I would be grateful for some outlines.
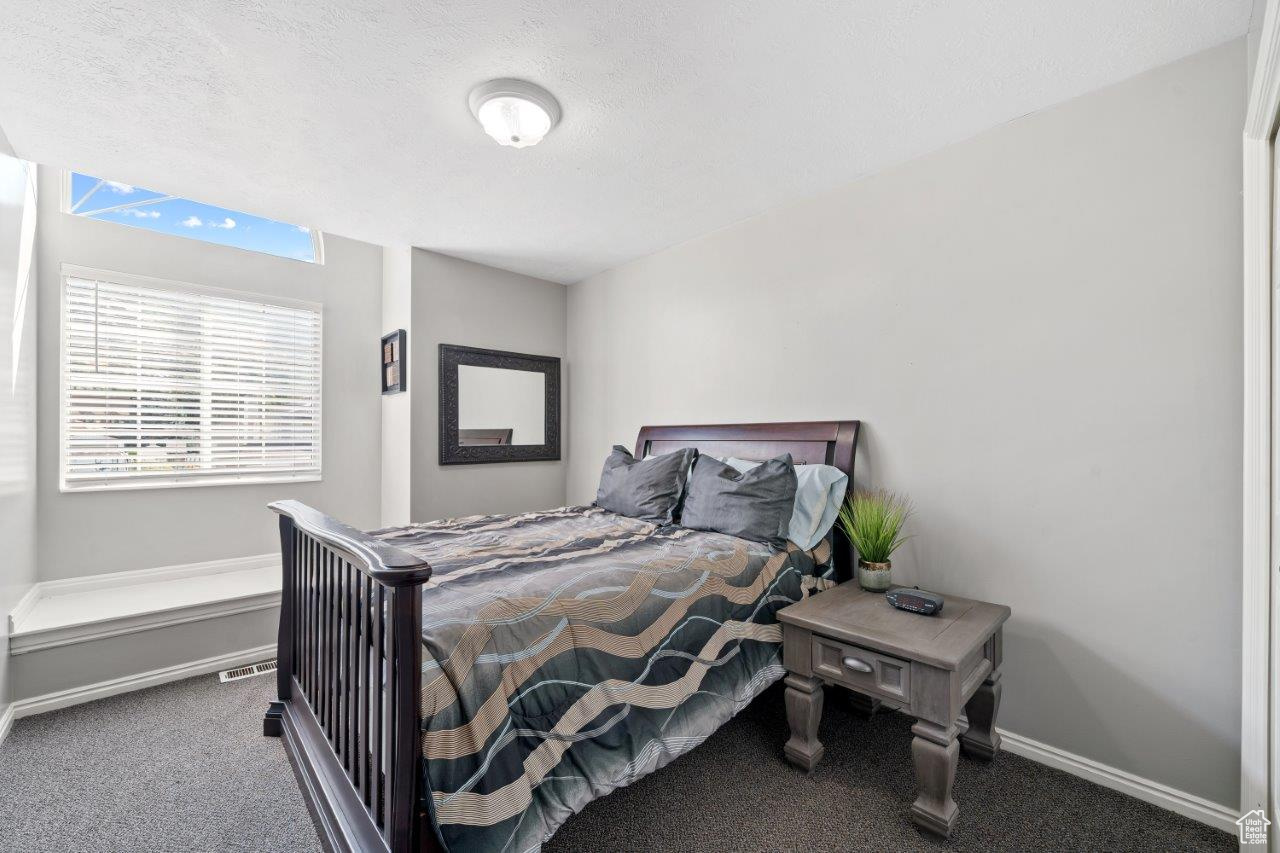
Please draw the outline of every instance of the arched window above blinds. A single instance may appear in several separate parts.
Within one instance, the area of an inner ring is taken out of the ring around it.
[[[61,469],[63,491],[310,480],[321,477],[321,352],[322,308],[318,305],[63,266],[62,424]]]
[[[72,215],[136,227],[151,231],[313,263],[323,263],[323,241],[321,233],[308,227],[273,220],[132,185],[68,171],[65,175],[64,211]]]

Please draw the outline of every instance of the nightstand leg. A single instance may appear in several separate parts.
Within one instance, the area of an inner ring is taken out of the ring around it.
[[[946,837],[950,835],[957,818],[958,808],[952,797],[952,788],[958,763],[959,745],[956,738],[957,727],[954,723],[946,728],[920,719],[912,728],[913,735],[912,751],[917,783],[918,796],[911,808],[912,821],[922,828]]]
[[[785,680],[786,687],[785,696],[786,709],[791,735],[784,747],[784,754],[789,761],[810,772],[822,757],[825,750],[817,736],[823,705],[822,681],[817,678],[789,674]]]
[[[1001,694],[1000,673],[996,671],[991,673],[973,695],[965,706],[970,728],[959,738],[966,756],[990,761],[999,750],[1001,739],[995,728]]]

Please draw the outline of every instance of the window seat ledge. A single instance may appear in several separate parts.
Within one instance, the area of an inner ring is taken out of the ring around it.
[[[37,583],[9,614],[9,654],[14,655],[179,624],[280,606],[281,572],[278,554],[270,554]]]

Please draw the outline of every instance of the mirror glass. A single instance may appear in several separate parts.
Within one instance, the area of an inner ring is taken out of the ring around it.
[[[458,369],[458,427],[459,445],[541,445],[545,443],[545,374],[531,371],[460,365]]]

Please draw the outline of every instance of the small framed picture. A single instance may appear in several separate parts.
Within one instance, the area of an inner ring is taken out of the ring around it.
[[[407,389],[407,364],[404,359],[406,340],[406,332],[401,329],[381,337],[381,389],[383,395],[400,393]]]

